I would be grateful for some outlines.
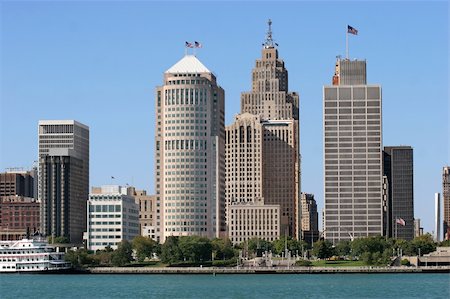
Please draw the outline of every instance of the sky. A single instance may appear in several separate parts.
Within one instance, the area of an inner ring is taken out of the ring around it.
[[[319,210],[323,208],[323,163],[322,86],[330,84],[337,55],[345,55],[345,39],[347,24],[358,29],[358,35],[349,37],[350,58],[367,59],[368,84],[381,84],[383,92],[383,145],[411,145],[414,149],[414,192],[415,217],[421,219],[425,232],[434,230],[434,192],[442,192],[442,167],[450,163],[449,82],[449,5],[447,1],[350,2],[292,1],[163,2],[143,1],[0,1],[0,172],[9,167],[30,167],[37,158],[37,120],[52,119],[74,119],[90,126],[90,185],[95,186],[107,184],[129,184],[154,193],[154,163],[155,87],[162,85],[163,73],[184,56],[184,41],[199,41],[204,46],[195,54],[216,76],[226,95],[226,124],[231,124],[235,115],[240,112],[240,93],[251,89],[251,71],[260,55],[267,28],[267,19],[272,19],[273,38],[279,45],[279,55],[289,71],[289,89],[300,94],[300,137],[302,161],[302,191],[315,194]]]

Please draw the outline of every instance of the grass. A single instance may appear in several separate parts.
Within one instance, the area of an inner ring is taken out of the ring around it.
[[[319,260],[317,261],[312,261],[312,266],[317,267],[352,267],[367,266],[367,264],[363,261],[340,260],[336,261],[320,260]]]

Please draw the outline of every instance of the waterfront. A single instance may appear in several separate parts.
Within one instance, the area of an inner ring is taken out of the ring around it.
[[[1,299],[19,298],[135,298],[309,298],[448,298],[450,294],[450,274],[367,274],[277,275],[166,275],[49,275],[10,274],[0,276],[0,295]]]

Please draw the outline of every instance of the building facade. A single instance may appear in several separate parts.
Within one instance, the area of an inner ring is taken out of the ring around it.
[[[386,146],[383,152],[383,172],[387,179],[388,183],[386,227],[387,237],[399,238],[411,241],[414,237],[414,199],[413,176],[413,149],[409,146]],[[405,226],[396,222],[397,219],[403,219]]]
[[[48,121],[39,121],[38,133],[39,139],[39,169],[38,198],[41,203],[41,211],[40,215],[41,233],[47,236],[63,236],[68,238],[71,243],[81,243],[86,226],[86,206],[89,190],[89,127],[73,120],[50,120]]]
[[[14,195],[33,198],[35,197],[34,190],[34,171],[25,171],[17,169],[17,170],[12,169],[0,174],[0,196],[9,196]]]
[[[324,216],[324,234],[326,239],[335,241],[349,240],[355,237],[362,237],[382,234],[383,226],[382,199],[382,112],[381,87],[377,85],[368,85],[366,78],[366,61],[342,59],[338,58],[335,68],[335,74],[332,81],[333,85],[324,87],[324,199],[325,203]]]
[[[150,237],[156,241],[160,242],[159,230],[156,224],[157,209],[156,204],[156,195],[147,195],[147,192],[144,190],[136,190],[134,193],[135,202],[139,207],[139,216],[140,230],[140,234],[144,236]]]
[[[210,71],[193,55],[186,55],[164,73],[164,85],[156,88],[156,164],[156,192],[157,218],[157,226],[161,228],[161,241],[164,242],[167,236],[177,236],[198,235],[211,238],[220,236],[225,233],[225,160],[224,156],[225,152],[224,141],[225,134],[224,119],[225,115],[224,96],[224,91],[217,83],[215,75]]]
[[[0,196],[0,240],[19,240],[25,237],[39,232],[40,222],[40,206],[35,198],[13,195],[8,196]]]
[[[130,241],[135,237],[139,235],[139,207],[132,196],[124,194],[120,190],[121,186],[115,186],[118,188],[112,189],[109,187],[102,189],[101,193],[90,194],[87,206],[87,246],[88,250],[102,250],[109,246],[113,249],[117,249],[117,244],[124,240]]]
[[[303,193],[302,191],[301,196],[301,207],[302,211],[301,218],[301,222],[302,240],[303,240],[311,244],[315,242],[319,239],[319,229],[317,205],[313,194]]]
[[[240,244],[253,238],[263,239],[269,241],[274,241],[280,237],[280,229],[281,213],[279,205],[275,205],[265,204],[263,199],[257,199],[251,202],[234,202],[227,206],[227,214],[229,218],[228,233],[228,237],[233,244]]]
[[[443,168],[442,182],[443,184],[443,228],[444,240],[449,240],[450,238],[450,166],[447,166]]]
[[[288,73],[283,60],[279,58],[277,45],[272,38],[271,23],[269,19],[269,28],[262,50],[261,59],[256,60],[252,73],[252,90],[241,94],[241,114],[236,117],[235,122],[226,128],[226,197],[228,206],[234,202],[250,202],[258,198],[264,198],[265,204],[274,205],[279,205],[281,210],[281,234],[292,236],[296,238],[300,238],[300,176],[299,141],[299,95],[295,92],[289,92],[288,85]]]

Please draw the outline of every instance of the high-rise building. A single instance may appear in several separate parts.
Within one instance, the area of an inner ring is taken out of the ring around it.
[[[383,171],[388,180],[387,209],[386,221],[387,229],[386,227],[387,237],[402,238],[400,239],[411,240],[414,238],[414,200],[413,177],[413,149],[409,146],[385,146],[383,153]]]
[[[435,221],[434,234],[434,238],[435,242],[439,242],[440,241],[440,237],[441,219],[441,208],[440,193],[435,193]]]
[[[319,239],[318,221],[318,216],[317,205],[313,194],[310,194],[302,192],[301,195],[301,206],[302,210],[301,219],[301,223],[302,239],[307,242],[311,244],[315,242]]]
[[[39,138],[39,169],[38,198],[41,203],[41,233],[48,236],[65,236],[73,243],[82,243],[83,233],[86,229],[86,203],[88,199],[89,187],[89,127],[73,120],[48,120],[39,122],[38,134]]]
[[[377,85],[368,85],[366,77],[366,61],[337,58],[332,86],[324,86],[324,199],[325,203],[324,220],[324,230],[325,238],[333,241],[346,240],[354,238],[382,234],[383,224],[382,201],[382,134],[381,87]]]
[[[7,171],[3,173],[0,173],[0,196],[7,196],[14,195],[34,198],[34,171],[26,171],[22,169],[7,169]]]
[[[157,87],[156,94],[156,203],[158,210],[157,226],[160,222],[162,242],[169,236],[199,235],[211,238],[220,236],[225,230],[225,206],[224,193],[225,183],[224,146],[224,91],[217,83],[215,75],[200,62],[195,55],[186,55],[164,73],[163,86]]]
[[[281,233],[300,238],[300,173],[299,138],[299,95],[295,92],[288,92],[288,72],[284,65],[284,61],[279,58],[277,46],[272,37],[271,22],[269,19],[269,29],[262,50],[262,58],[258,59],[252,72],[252,91],[241,93],[241,114],[236,117],[235,122],[226,128],[226,199],[228,205],[234,202],[249,202],[262,197],[265,204],[274,205],[280,205],[281,212]]]
[[[443,168],[442,182],[443,184],[443,228],[444,240],[449,240],[450,238],[450,166],[447,166]]]
[[[96,193],[90,193],[87,205],[87,248],[90,250],[102,250],[109,246],[113,249],[117,249],[118,243],[125,240],[130,241],[135,237],[139,235],[139,208],[134,199],[127,191],[129,187],[124,187],[113,185],[102,186],[99,193],[97,188],[92,190]]]

